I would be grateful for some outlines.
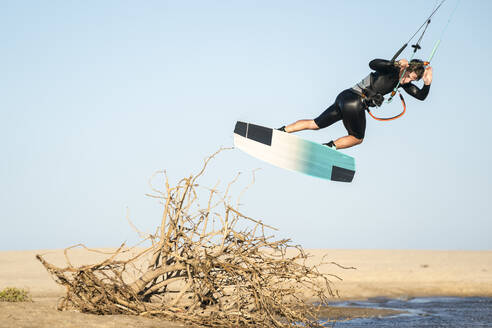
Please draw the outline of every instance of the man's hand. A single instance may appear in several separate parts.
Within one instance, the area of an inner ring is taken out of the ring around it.
[[[402,68],[406,68],[410,65],[409,64],[408,60],[404,59],[400,59],[402,60],[397,61],[399,67],[400,66]]]
[[[430,85],[432,81],[432,67],[428,66],[427,66],[424,72],[423,79],[425,85]]]

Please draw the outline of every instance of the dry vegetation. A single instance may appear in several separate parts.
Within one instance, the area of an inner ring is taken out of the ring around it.
[[[198,174],[182,179],[174,186],[170,186],[165,172],[160,172],[166,181],[162,191],[151,186],[153,193],[149,196],[159,199],[163,205],[162,221],[155,234],[146,236],[144,240],[151,242],[151,246],[143,249],[121,247],[100,263],[77,267],[71,264],[67,248],[65,251],[67,266],[62,268],[49,263],[40,255],[36,256],[58,283],[66,286],[66,295],[58,304],[60,310],[74,309],[83,312],[98,314],[127,314],[156,316],[192,324],[219,327],[317,327],[316,309],[307,303],[302,292],[308,290],[318,298],[319,304],[324,304],[329,296],[334,296],[328,275],[321,274],[316,267],[306,265],[307,256],[299,246],[292,246],[289,240],[275,240],[265,234],[265,230],[272,229],[260,221],[248,217],[239,211],[239,198],[233,206],[229,192],[237,177],[229,183],[225,192],[221,193],[214,188],[205,188],[207,195],[204,208],[198,205],[198,188],[197,179],[202,176],[209,162],[218,152],[205,160],[202,170]],[[239,230],[238,225],[247,227]]]
[[[5,302],[28,302],[32,301],[32,299],[30,295],[28,290],[11,287],[8,287],[0,291],[0,301]]]

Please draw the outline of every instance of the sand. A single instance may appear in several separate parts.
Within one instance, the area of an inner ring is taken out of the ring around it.
[[[311,263],[320,263],[325,254],[325,262],[333,261],[345,267],[353,267],[357,269],[343,269],[333,264],[325,264],[320,267],[321,271],[333,274],[344,280],[332,279],[341,298],[333,300],[362,299],[377,297],[406,298],[434,296],[456,296],[460,297],[477,296],[492,297],[492,251],[436,251],[414,250],[306,250],[311,256]],[[0,327],[99,327],[103,328],[116,327],[160,327],[175,328],[183,325],[150,318],[142,318],[130,316],[100,316],[69,312],[60,312],[55,309],[58,298],[63,295],[64,289],[55,283],[45,269],[35,258],[35,254],[45,254],[46,259],[55,264],[62,266],[64,262],[63,250],[39,250],[35,251],[0,251],[0,288],[13,287],[28,289],[33,297],[33,303],[10,303],[0,302]],[[337,309],[327,313],[332,317],[359,317],[390,314],[392,312],[374,311],[363,309]],[[103,257],[96,254],[88,254],[83,249],[71,250],[71,257],[75,265],[92,263]]]
[[[326,253],[329,260],[344,266],[352,266],[357,269],[341,269],[333,265],[322,265],[322,271],[338,275],[343,281],[334,280],[342,299],[364,299],[375,297],[407,298],[418,297],[447,296],[468,297],[477,296],[492,297],[492,251],[437,251],[415,250],[310,250],[309,253],[313,255],[313,261],[317,261]]]

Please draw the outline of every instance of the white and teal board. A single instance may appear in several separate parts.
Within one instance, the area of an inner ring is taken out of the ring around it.
[[[282,168],[300,172],[313,176],[334,181],[351,182],[355,173],[355,162],[354,158],[328,147],[296,136],[285,132],[253,124],[237,121],[234,131],[234,145],[250,155],[274,165]]]

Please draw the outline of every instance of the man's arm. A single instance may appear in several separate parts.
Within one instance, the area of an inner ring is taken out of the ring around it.
[[[425,100],[428,94],[430,89],[430,85],[424,85],[421,90],[420,88],[419,88],[415,85],[411,83],[408,83],[400,86],[410,95],[420,100]]]
[[[432,81],[432,69],[429,65],[425,70],[423,77],[424,85],[422,89],[419,89],[418,87],[411,83],[406,83],[408,84],[401,85],[406,92],[412,96],[420,100],[424,100],[427,96],[429,92],[430,88],[430,85]]]
[[[373,70],[378,71],[376,72],[386,73],[392,71],[399,70],[399,66],[398,68],[395,63],[398,63],[396,62],[392,62],[387,60],[381,59],[374,59],[369,63],[369,67]]]

